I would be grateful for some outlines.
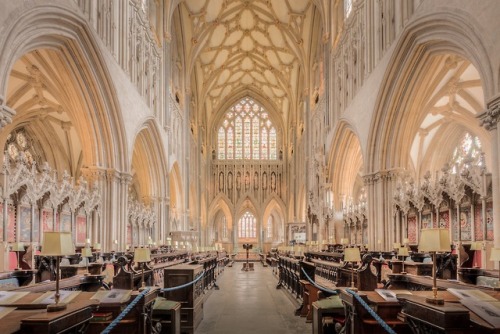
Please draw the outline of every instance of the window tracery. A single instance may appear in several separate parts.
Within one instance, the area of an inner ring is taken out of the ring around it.
[[[256,238],[256,220],[255,216],[251,213],[247,211],[240,219],[238,223],[238,230],[239,238]]]
[[[483,167],[484,160],[481,158],[484,153],[482,151],[482,147],[480,139],[476,136],[473,136],[466,132],[459,145],[456,147],[453,153],[452,164],[452,173],[455,174],[460,171],[461,171],[464,166],[476,166]]]
[[[277,131],[264,108],[258,104],[252,99],[248,97],[241,100],[232,107],[226,114],[218,131],[217,142],[218,153],[217,155],[219,160],[239,160],[243,159],[250,160],[277,160]]]

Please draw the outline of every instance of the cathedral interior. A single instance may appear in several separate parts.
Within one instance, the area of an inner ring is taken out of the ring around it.
[[[390,250],[397,243],[416,248],[421,242],[421,230],[432,228],[448,230],[450,249],[480,249],[474,261],[481,268],[498,270],[498,261],[489,260],[500,243],[500,185],[498,120],[500,116],[500,7],[495,0],[472,1],[388,0],[73,0],[0,1],[0,141],[2,162],[0,210],[2,214],[0,272],[13,271],[19,261],[9,245],[20,242],[38,249],[48,231],[70,232],[75,246],[98,245],[103,252],[114,252],[152,245],[191,252],[224,251],[230,254],[245,254],[244,244],[253,244],[252,253],[322,251],[338,245],[349,245],[375,251]]]

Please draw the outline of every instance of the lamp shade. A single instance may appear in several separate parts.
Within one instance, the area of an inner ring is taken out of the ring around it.
[[[407,238],[403,238],[403,245],[405,245],[409,244],[409,239]]]
[[[13,251],[18,252],[23,251],[25,250],[24,245],[24,243],[22,242],[16,242],[11,244],[11,251]]]
[[[401,244],[396,242],[396,243],[393,244],[393,248],[395,249],[399,249],[401,246]]]
[[[471,242],[470,250],[480,250],[481,248],[481,243],[479,242]]]
[[[95,250],[101,250],[101,244],[99,243],[95,243],[93,247]]]
[[[490,260],[493,261],[500,261],[500,248],[493,248],[491,249]]]
[[[419,251],[424,252],[441,252],[450,251],[450,240],[449,233],[448,229],[434,228],[430,228],[421,230],[419,247]]]
[[[347,262],[354,262],[361,261],[360,253],[359,248],[355,247],[351,248],[346,248],[344,251],[344,261]]]
[[[88,247],[86,247],[81,249],[81,256],[84,257],[92,257],[93,255],[91,249]]]
[[[43,241],[42,246],[41,255],[48,256],[60,256],[71,255],[75,254],[75,248],[72,239],[71,233],[67,232],[44,232],[43,237]]]
[[[405,247],[399,247],[398,252],[398,256],[409,256],[409,253],[407,248]]]
[[[150,249],[148,248],[136,248],[134,251],[134,261],[138,263],[143,262],[149,262],[151,261],[150,254]]]
[[[349,244],[349,239],[347,238],[341,238],[340,242],[342,245],[346,245]]]

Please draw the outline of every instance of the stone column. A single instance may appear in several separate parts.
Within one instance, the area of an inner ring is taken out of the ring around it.
[[[493,209],[493,219],[498,221],[493,224],[494,228],[494,247],[500,247],[500,224],[497,222],[500,221],[500,197],[500,191],[499,174],[500,176],[499,164],[500,160],[499,155],[500,140],[497,126],[500,119],[500,95],[498,95],[487,103],[487,109],[477,117],[480,119],[480,124],[490,131],[492,140],[491,155],[492,166],[491,171],[492,175]]]

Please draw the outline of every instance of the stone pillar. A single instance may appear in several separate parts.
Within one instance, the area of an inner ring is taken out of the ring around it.
[[[493,224],[494,228],[494,247],[500,247],[500,224],[498,223],[500,220],[500,196],[500,191],[499,174],[500,176],[499,164],[500,160],[499,155],[500,140],[497,126],[500,119],[500,95],[498,95],[487,103],[487,109],[477,117],[480,119],[480,124],[490,131],[492,140],[491,155],[492,168],[491,169],[492,176],[493,208],[493,219],[497,221]]]
[[[373,245],[377,245],[377,250],[387,250],[392,249],[393,244],[396,240],[396,232],[394,228],[394,214],[393,197],[395,177],[395,171],[381,171],[375,173],[366,175],[364,178],[365,187],[367,191],[367,204],[368,234],[368,244]],[[382,240],[381,246],[376,242]]]
[[[12,118],[16,113],[15,111],[4,104],[5,101],[3,96],[0,96],[0,130],[10,123],[12,123]]]

